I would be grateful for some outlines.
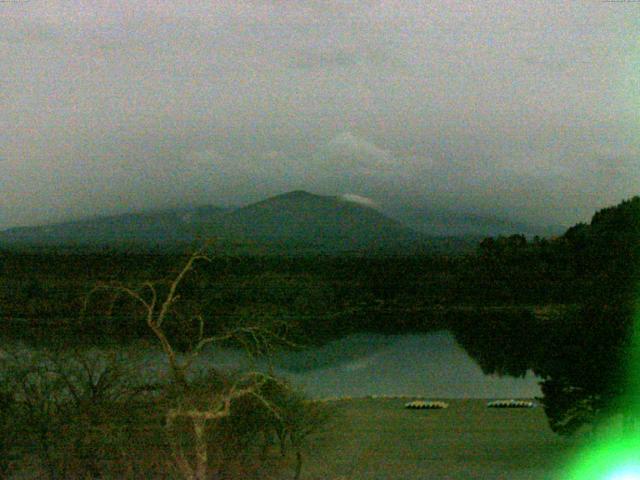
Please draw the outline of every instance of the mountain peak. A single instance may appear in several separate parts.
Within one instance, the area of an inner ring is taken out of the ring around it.
[[[314,198],[318,198],[319,196],[308,192],[303,190],[295,190],[289,192],[274,196],[274,199],[278,198],[283,199],[293,199]]]
[[[345,199],[338,196],[316,195],[303,190],[294,190],[243,207],[226,215],[221,230],[227,235],[262,243],[268,245],[294,245],[299,249],[339,252],[365,250],[404,248],[408,245],[417,245],[420,240],[420,235],[368,205],[364,205],[365,198],[349,196]]]

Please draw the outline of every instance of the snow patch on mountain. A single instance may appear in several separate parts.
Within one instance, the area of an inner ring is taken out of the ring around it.
[[[348,193],[340,196],[342,200],[350,202],[355,203],[369,207],[378,209],[379,206],[373,199],[355,194]]]

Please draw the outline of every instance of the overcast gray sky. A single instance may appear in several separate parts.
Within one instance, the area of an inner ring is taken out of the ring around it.
[[[594,210],[640,192],[640,2],[628,1],[380,1],[102,0],[19,0],[0,2],[0,228],[107,213],[195,204],[239,204],[297,188],[323,194],[352,194],[370,197],[380,205],[406,202],[505,215],[533,222],[570,224],[588,219]]]

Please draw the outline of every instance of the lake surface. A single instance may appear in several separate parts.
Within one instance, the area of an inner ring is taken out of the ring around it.
[[[388,336],[366,334],[350,336],[309,352],[297,352],[283,356],[279,363],[279,371],[294,383],[303,386],[308,394],[315,397],[336,396],[402,395],[442,398],[467,398],[530,397],[541,396],[540,388],[535,377],[531,373],[524,378],[501,377],[485,375],[480,368],[448,332],[425,334]]]
[[[364,334],[351,335],[323,346],[301,351],[279,353],[271,362],[275,372],[301,388],[312,398],[379,395],[403,395],[430,398],[530,398],[542,395],[537,380],[531,373],[524,378],[501,377],[485,375],[449,332],[394,335]],[[125,353],[134,353],[133,357],[139,359],[139,367],[146,377],[155,377],[166,371],[166,362],[160,351],[145,344],[124,346]],[[229,368],[241,368],[249,364],[242,351],[228,349],[212,348],[203,352],[194,367],[204,369],[214,365]],[[259,361],[257,367],[267,368],[267,361]],[[3,340],[4,348],[11,347],[13,342]]]

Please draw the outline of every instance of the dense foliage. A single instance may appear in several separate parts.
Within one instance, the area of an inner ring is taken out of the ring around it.
[[[260,256],[217,257],[209,264],[204,264],[186,281],[181,291],[182,303],[196,305],[211,326],[218,322],[232,322],[249,315],[272,315],[303,328],[307,341],[322,341],[354,331],[371,330],[392,333],[414,330],[425,330],[440,326],[444,314],[480,306],[505,307],[573,303],[580,301],[584,279],[575,276],[574,265],[566,260],[564,250],[550,247],[549,242],[527,243],[519,249],[509,247],[511,239],[499,239],[492,245],[482,244],[477,255],[454,257],[432,256],[391,256],[387,257],[347,256],[280,257]],[[131,322],[136,305],[128,299],[94,298],[81,321],[86,297],[97,282],[119,281],[125,284],[138,284],[149,279],[160,280],[170,277],[185,257],[176,255],[77,254],[21,254],[6,252],[0,254],[0,314],[6,319],[22,319],[22,324],[49,325],[51,329],[73,328],[94,332],[146,335],[145,326]]]
[[[631,403],[640,381],[629,377],[630,363],[634,362],[634,315],[637,311],[637,292],[640,268],[640,197],[635,197],[616,206],[596,212],[590,224],[578,224],[555,241],[540,241],[529,244],[522,238],[486,239],[479,249],[486,258],[498,258],[494,264],[503,268],[512,261],[525,267],[551,251],[553,255],[564,260],[570,276],[564,287],[577,289],[576,304],[534,317],[523,311],[515,317],[503,316],[497,320],[490,315],[484,314],[474,322],[457,323],[457,336],[486,372],[515,375],[523,375],[529,368],[542,378],[543,403],[552,429],[562,434],[571,434],[585,424],[596,423],[602,418],[616,413],[635,414],[639,408]]]
[[[577,312],[560,320],[543,339],[544,355],[533,368],[544,378],[542,385],[545,408],[552,428],[561,433],[572,433],[584,422],[592,423],[609,414],[621,412],[627,415],[636,415],[638,407],[631,404],[640,384],[633,376],[639,374],[630,368],[635,361],[634,338],[635,330],[634,317],[637,313],[637,292],[640,269],[640,197],[635,197],[616,206],[599,211],[594,215],[590,225],[579,225],[569,230],[563,237],[571,249],[579,275],[592,279],[588,285],[587,296]]]
[[[185,401],[184,392],[178,392],[170,382],[146,379],[140,364],[146,360],[112,352],[47,352],[35,354],[24,351],[11,351],[0,360],[0,428],[0,478],[11,478],[15,475],[49,479],[140,478],[181,479],[173,459],[173,446],[165,426],[165,412],[177,403]],[[325,405],[311,402],[286,383],[274,380],[263,385],[259,391],[261,400],[247,396],[234,403],[229,416],[206,429],[206,435],[210,453],[209,469],[218,478],[235,479],[266,478],[285,469],[293,469],[299,476],[304,452],[308,449],[310,437],[323,429],[330,417],[330,411]],[[235,380],[232,376],[211,370],[190,379],[189,394],[191,401],[207,404],[216,393]],[[188,421],[179,422],[172,433],[182,448],[188,449],[191,441]]]

